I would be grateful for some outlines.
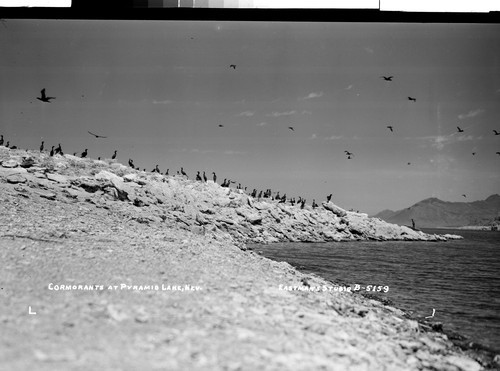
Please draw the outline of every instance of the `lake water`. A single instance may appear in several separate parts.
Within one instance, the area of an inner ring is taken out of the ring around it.
[[[285,261],[304,271],[315,273],[329,280],[353,286],[357,283],[361,286],[376,285],[389,286],[389,292],[376,294],[389,298],[397,308],[414,311],[415,316],[431,316],[434,307],[436,311],[433,320],[443,322],[446,329],[450,329],[468,337],[473,341],[500,351],[500,232],[424,229],[428,233],[449,233],[461,235],[465,239],[442,242],[347,242],[321,243],[282,243],[267,245],[251,245],[255,251],[262,251],[263,255],[274,260]]]

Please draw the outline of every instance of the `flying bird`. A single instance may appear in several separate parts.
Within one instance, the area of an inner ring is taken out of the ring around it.
[[[387,126],[388,129],[392,132],[393,132],[393,127],[391,126]]]
[[[495,136],[496,135],[500,135],[500,132],[496,131],[498,130],[493,130]]]
[[[383,76],[379,77],[382,78],[386,81],[392,81],[393,76],[387,76],[389,77]]]
[[[466,198],[466,195],[464,194],[461,195],[465,198]]]
[[[290,127],[287,128],[290,129],[292,131],[294,131],[294,128],[290,126]]]
[[[354,154],[346,150],[344,151],[347,156],[351,156]]]
[[[218,127],[224,127],[224,125],[220,124],[219,123]]]
[[[54,97],[47,97],[45,93],[45,88],[41,90],[41,97],[37,97],[37,99],[43,102],[50,103],[51,98],[52,99],[57,99]]]
[[[472,155],[475,155],[476,153],[477,152],[472,152]]]
[[[411,162],[408,162],[407,165],[411,165]]]
[[[457,126],[457,129],[459,133],[465,132],[464,131],[464,130]]]
[[[497,155],[500,155],[500,152],[496,152]]]
[[[230,67],[231,68],[236,69],[236,65],[235,64],[231,64]]]
[[[97,138],[108,138],[105,136],[103,136],[95,134],[89,131],[88,132],[88,133],[96,137]]]
[[[415,102],[416,102],[416,98],[415,98],[408,96],[408,100]]]

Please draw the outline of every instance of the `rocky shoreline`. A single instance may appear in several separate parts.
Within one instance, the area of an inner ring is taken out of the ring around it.
[[[288,264],[271,261],[247,249],[247,243],[344,241],[371,240],[417,240],[434,241],[458,238],[452,235],[430,235],[346,211],[331,203],[324,203],[314,210],[252,198],[240,190],[222,187],[217,184],[136,171],[110,160],[81,159],[70,155],[52,157],[32,151],[10,150],[0,146],[0,259],[6,263],[0,275],[5,311],[0,317],[3,329],[0,336],[0,364],[11,370],[98,369],[283,370],[383,370],[479,370],[483,367],[494,367],[494,362],[456,348],[445,334],[427,330],[400,310],[372,299],[340,291],[284,290],[279,286],[321,287],[333,284],[315,275],[301,273]],[[103,286],[96,291],[82,291],[85,285]],[[202,288],[195,292],[174,289],[188,286]],[[49,289],[61,284],[71,290],[57,291]],[[38,313],[29,316],[27,305]],[[116,291],[123,284],[126,289]]]

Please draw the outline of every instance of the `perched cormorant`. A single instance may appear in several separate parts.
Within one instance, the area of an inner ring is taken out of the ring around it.
[[[85,149],[83,153],[82,151],[81,158],[85,158],[87,155],[87,149]]]
[[[73,156],[76,156],[76,152],[75,153],[74,151]]]
[[[496,135],[500,135],[500,132],[496,131],[498,130],[493,130],[495,136]]]
[[[315,201],[315,198],[314,200],[313,198],[312,207],[314,210],[317,206],[317,205]]]
[[[8,140],[5,146],[9,148],[10,144],[10,140],[9,142]]]
[[[160,173],[160,170],[158,164],[157,164],[155,168],[155,171],[158,173]]]
[[[56,146],[52,146],[50,153],[50,156],[54,156],[54,147]]]
[[[9,148],[11,149],[18,149],[17,146],[14,145]]]
[[[408,100],[415,102],[416,102],[416,98],[415,98],[408,96]]]
[[[303,209],[304,209],[305,204],[306,200],[307,199],[303,199],[301,203],[301,204],[300,208]]]
[[[388,129],[392,132],[393,132],[393,127],[391,126],[387,126]]]
[[[216,183],[217,177],[216,178],[216,173],[214,172],[212,172],[213,176],[213,180],[215,184]]]
[[[202,179],[200,173],[200,171],[198,171],[196,175],[196,179],[197,181],[201,181]]]
[[[327,196],[327,202],[330,202],[332,197],[332,194],[331,194]]]
[[[203,178],[204,182],[208,182],[206,181],[208,180],[206,175],[204,170],[203,173]]]
[[[168,176],[169,174],[169,169],[167,169],[166,173],[165,171],[165,176]]]
[[[134,164],[132,159],[129,159],[128,162],[129,166],[133,168],[135,168]]]
[[[40,152],[43,152],[44,146],[44,141],[42,141],[40,147]]]
[[[383,76],[379,77],[382,78],[386,81],[392,81],[393,76],[387,76],[389,77]]]
[[[98,160],[101,160],[101,157],[99,155]]]
[[[261,190],[258,195],[259,200],[261,197],[262,199],[262,190]]]
[[[95,134],[89,131],[88,132],[88,133],[96,137],[97,138],[108,138],[105,136],[103,136]]]
[[[60,143],[59,143],[57,148],[55,150],[55,154],[59,154],[58,153],[62,155],[63,153],[62,154],[62,149]]]
[[[47,97],[45,93],[45,88],[41,90],[41,97],[37,97],[37,99],[43,102],[50,103],[51,98],[52,99],[57,99],[54,97]]]
[[[184,176],[188,177],[183,168],[182,166],[181,168],[181,174]]]
[[[459,133],[465,132],[464,131],[464,130],[457,126],[457,129]]]
[[[0,135],[0,146],[3,146],[4,140],[4,139],[3,135]]]
[[[113,155],[112,156],[113,161],[116,157],[117,155],[117,150],[115,150]]]

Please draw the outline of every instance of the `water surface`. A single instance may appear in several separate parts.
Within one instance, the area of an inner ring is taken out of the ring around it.
[[[443,322],[446,328],[468,336],[472,340],[500,351],[500,232],[426,229],[427,233],[449,233],[461,235],[465,239],[442,242],[345,242],[319,243],[280,243],[268,245],[252,245],[255,250],[262,251],[264,256],[280,261],[285,261],[306,271],[315,273],[331,281],[353,285],[358,284],[362,286],[373,285],[389,286],[389,292],[379,294],[392,300],[395,306],[407,310],[412,310],[416,316],[430,316],[434,307],[436,311],[434,320]]]

